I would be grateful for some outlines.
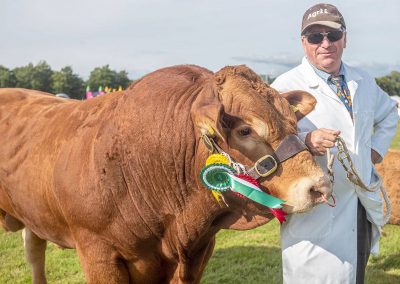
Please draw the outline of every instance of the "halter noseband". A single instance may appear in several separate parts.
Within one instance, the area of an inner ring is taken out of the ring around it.
[[[305,150],[309,151],[308,150],[307,146],[303,143],[297,135],[291,134],[285,137],[281,142],[274,153],[265,155],[255,162],[254,166],[247,170],[247,174],[256,179],[268,176],[275,172],[279,164],[299,153]],[[209,151],[212,152],[215,150],[218,154],[224,152],[212,138],[204,134],[202,137],[205,144]]]

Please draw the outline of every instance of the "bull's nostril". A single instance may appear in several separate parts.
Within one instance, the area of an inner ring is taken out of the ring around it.
[[[313,186],[311,187],[310,188],[310,194],[311,196],[314,200],[322,197],[323,195],[323,193],[319,191]]]

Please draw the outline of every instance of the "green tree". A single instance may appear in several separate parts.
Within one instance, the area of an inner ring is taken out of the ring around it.
[[[111,70],[108,64],[104,66],[95,68],[90,74],[87,84],[90,86],[91,90],[97,90],[101,86],[103,87],[107,86],[111,88],[117,88],[122,85],[122,88],[126,88],[130,83],[130,81],[128,77],[128,73],[124,70],[117,73],[115,70]]]
[[[26,66],[15,68],[13,71],[15,75],[16,81],[16,87],[26,88],[38,90],[46,92],[52,92],[51,86],[52,80],[52,76],[53,72],[48,64],[44,61],[40,61],[35,67],[31,62]]]
[[[58,93],[64,93],[75,99],[83,99],[85,94],[84,81],[76,74],[74,74],[72,69],[70,66],[66,66],[59,71],[55,71],[52,76],[52,83],[51,87],[53,93],[57,94]]]
[[[381,77],[376,79],[377,84],[386,92],[391,96],[400,96],[400,72],[396,71],[392,71],[389,75]]]
[[[273,83],[273,82],[276,78],[277,77],[272,77],[268,75],[266,81],[269,85]]]
[[[128,74],[124,69],[116,74],[116,86],[114,87],[118,87],[120,86],[124,89],[125,89],[130,85],[131,81],[128,77]]]
[[[92,71],[91,71],[87,84],[88,85],[90,86],[91,90],[97,90],[100,86],[104,87],[105,86],[114,86],[115,80],[115,71],[112,71],[109,67],[109,65],[106,65],[102,67],[97,67]]]
[[[33,89],[32,88],[32,84],[34,73],[34,67],[32,63],[30,63],[26,66],[14,68],[13,73],[15,74],[16,82],[15,86],[21,88]]]
[[[32,88],[38,90],[40,90],[46,92],[52,92],[52,78],[53,72],[50,66],[44,61],[40,61],[34,68],[34,74],[32,84]]]
[[[0,88],[6,88],[15,87],[16,81],[15,75],[14,75],[13,71],[12,71],[5,67],[1,65],[0,66]]]

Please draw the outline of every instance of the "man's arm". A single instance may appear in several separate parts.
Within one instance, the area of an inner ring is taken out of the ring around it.
[[[375,85],[376,88],[375,93],[377,96],[376,107],[374,113],[374,132],[371,138],[371,158],[372,162],[379,162],[386,153],[395,134],[396,134],[398,123],[399,118],[395,101],[390,98],[378,85]],[[380,157],[380,159],[373,153],[376,152]]]

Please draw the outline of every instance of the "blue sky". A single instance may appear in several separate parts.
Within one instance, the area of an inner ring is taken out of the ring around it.
[[[159,68],[179,64],[197,64],[215,72],[226,65],[246,64],[258,73],[275,76],[300,63],[303,53],[299,35],[302,16],[305,10],[320,1],[297,0],[130,0],[0,0],[0,64],[10,68],[46,60],[54,71],[68,65],[82,77],[87,78],[93,68],[107,64],[114,70],[126,70],[133,79]],[[344,53],[344,61],[350,64],[365,67],[373,76],[383,76],[394,70],[400,71],[400,0],[343,0],[327,2],[337,6],[345,18],[348,34],[348,45]]]

